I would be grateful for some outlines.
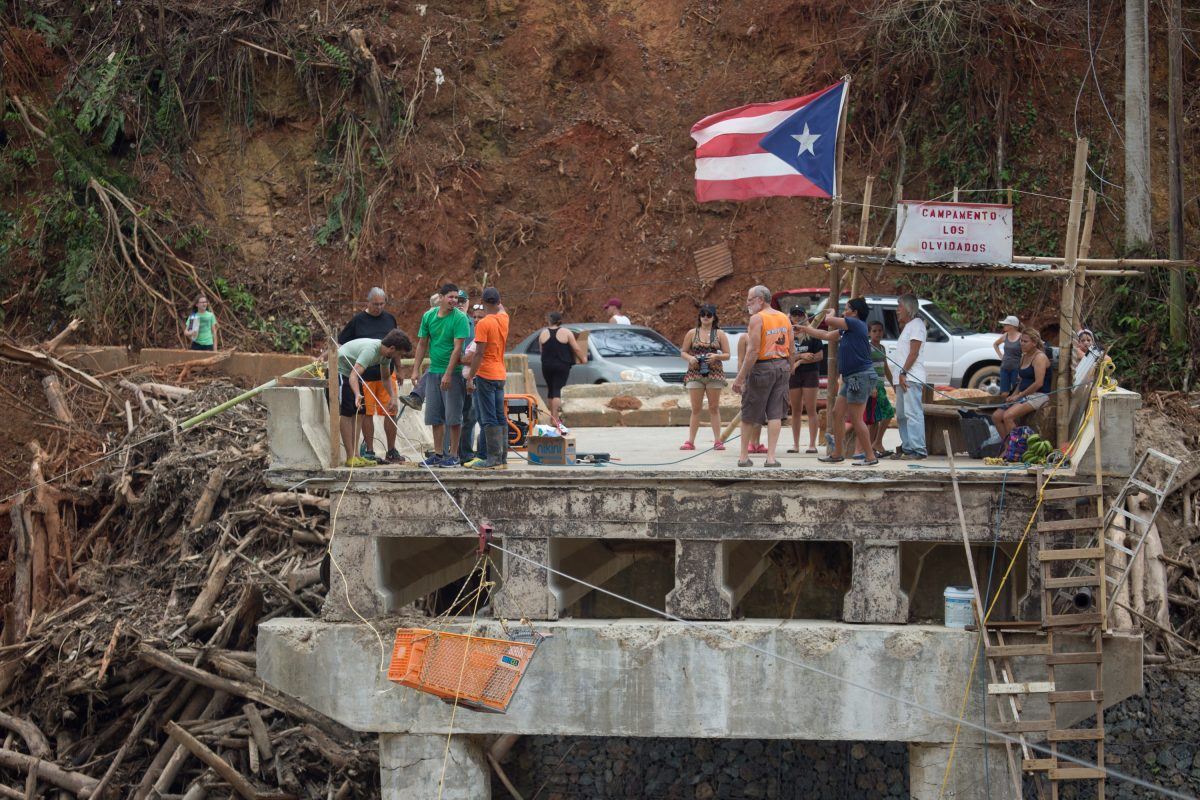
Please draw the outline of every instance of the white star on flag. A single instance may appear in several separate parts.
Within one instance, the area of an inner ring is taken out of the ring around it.
[[[807,122],[803,131],[800,135],[792,135],[792,138],[799,142],[799,149],[797,156],[804,154],[806,151],[811,154],[815,155],[813,147],[817,139],[821,138],[821,134],[810,134]]]

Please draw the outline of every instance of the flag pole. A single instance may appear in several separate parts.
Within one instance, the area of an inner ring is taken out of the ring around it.
[[[838,124],[835,157],[836,168],[834,177],[833,208],[831,223],[831,243],[841,245],[842,199],[842,170],[844,150],[845,124],[848,111],[851,78],[848,74],[841,79],[846,83]],[[829,342],[829,353],[827,383],[826,432],[836,440],[840,440],[833,428],[833,411],[838,389],[838,341],[835,339]],[[840,259],[830,262],[830,297],[827,306],[833,314],[838,314],[841,285],[841,268]],[[826,455],[831,456],[839,455],[831,450]]]

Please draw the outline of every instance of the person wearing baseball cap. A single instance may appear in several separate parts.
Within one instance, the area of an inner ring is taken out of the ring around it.
[[[504,396],[507,373],[504,356],[509,329],[509,316],[502,306],[499,291],[492,286],[483,290],[482,299],[486,314],[477,324],[475,330],[475,350],[464,375],[467,392],[473,393],[485,442],[479,447],[484,456],[470,461],[464,466],[474,469],[507,469],[507,422],[504,411]]]
[[[604,314],[608,318],[608,322],[612,324],[631,325],[631,321],[628,316],[622,314],[622,301],[617,297],[612,297],[606,303],[604,307]]]
[[[1017,373],[1021,364],[1020,331],[1020,323],[1018,317],[1014,315],[1009,315],[998,322],[1002,327],[1003,332],[993,344],[997,357],[1001,359],[1000,372],[1000,396],[1006,397],[1017,383],[1018,378]]]

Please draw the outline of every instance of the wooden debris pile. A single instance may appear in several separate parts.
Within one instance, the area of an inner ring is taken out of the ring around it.
[[[338,798],[378,796],[377,754],[374,739],[358,735],[254,678],[256,625],[275,616],[315,616],[324,600],[321,567],[327,539],[329,499],[308,493],[270,491],[262,481],[267,462],[264,407],[250,400],[183,434],[175,424],[241,392],[221,380],[184,387],[134,374],[100,379],[92,401],[124,423],[115,433],[99,424],[59,443],[113,454],[68,479],[37,487],[4,503],[11,530],[11,578],[3,589],[4,623],[0,638],[0,731],[8,734],[0,748],[0,797],[157,797]],[[30,449],[29,485],[80,462],[80,455],[46,450],[35,442]],[[62,370],[13,350],[30,365],[28,379],[41,379],[33,369],[55,369],[51,375],[67,382]],[[78,398],[63,402],[64,411],[80,417]]]
[[[1176,672],[1200,674],[1200,393],[1187,394],[1173,391],[1147,394],[1137,422],[1138,447],[1152,447],[1181,459],[1182,463],[1156,522],[1157,533],[1161,535],[1161,545],[1146,554],[1148,562],[1144,570],[1130,572],[1131,593],[1136,597],[1137,586],[1154,587],[1164,600],[1141,608],[1134,606],[1136,624],[1146,630],[1147,643],[1157,645],[1145,658],[1148,664]]]

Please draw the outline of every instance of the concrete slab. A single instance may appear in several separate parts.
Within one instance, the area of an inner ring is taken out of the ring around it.
[[[688,626],[671,622],[575,620],[539,623],[536,628],[553,635],[537,651],[506,715],[457,710],[451,727],[452,708],[438,699],[387,681],[386,672],[396,625],[381,619],[367,625],[303,619],[274,619],[259,626],[258,675],[268,683],[356,730],[440,735],[509,733],[592,736],[690,737],[949,742],[954,738],[954,724],[930,712],[956,716],[977,639],[973,633],[931,626],[850,625],[809,621],[756,620]],[[1141,638],[1117,635],[1105,642],[1105,704],[1116,702],[1141,690]],[[981,719],[981,673],[977,677],[967,718]],[[866,691],[862,686],[874,687],[922,705],[915,709]],[[475,628],[482,635],[503,636],[498,623],[488,621]],[[963,729],[961,741],[978,741],[975,730]],[[1077,688],[1070,676],[1062,677],[1059,689]],[[765,653],[738,644],[753,644]]]

